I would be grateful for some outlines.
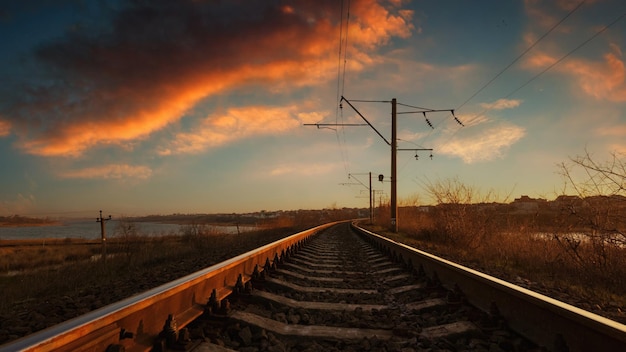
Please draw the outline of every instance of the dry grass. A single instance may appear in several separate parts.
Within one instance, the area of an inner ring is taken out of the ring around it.
[[[137,238],[131,247],[139,249],[131,255],[128,249],[132,245],[128,242],[111,241],[107,247],[108,256],[106,266],[101,261],[102,247],[98,244],[85,242],[77,243],[70,242],[43,246],[22,246],[0,247],[2,254],[2,274],[0,278],[0,284],[3,288],[0,298],[0,313],[6,311],[16,302],[36,299],[50,295],[71,295],[82,288],[93,284],[98,281],[105,281],[116,276],[120,272],[153,260],[165,259],[175,253],[183,254],[185,250],[182,246],[177,245],[176,241],[160,237],[156,242],[149,238]]]
[[[215,227],[203,224],[182,225],[179,233],[161,236],[143,236],[132,221],[122,220],[112,236],[107,240],[106,253],[106,263],[102,261],[102,247],[100,241],[70,239],[0,240],[0,316],[13,314],[16,306],[26,308],[33,302],[44,300],[48,297],[79,297],[90,291],[94,295],[99,295],[102,287],[106,287],[107,302],[125,298],[118,285],[122,282],[133,282],[135,278],[154,278],[153,282],[131,290],[146,290],[158,281],[163,283],[190,273],[188,268],[199,270],[205,267],[207,262],[214,264],[301,230],[321,223],[315,212],[304,212],[300,218],[279,218],[259,230],[233,235],[218,233]],[[345,219],[351,218],[345,214],[336,214]]]
[[[554,292],[573,297],[573,303],[584,308],[595,305],[617,312],[626,321],[626,316],[621,312],[626,305],[626,247],[604,245],[600,248],[597,243],[583,241],[577,244],[575,253],[562,234],[548,232],[547,237],[537,236],[538,226],[531,215],[524,224],[518,217],[515,222],[503,220],[503,215],[466,206],[463,210],[443,207],[436,211],[425,212],[415,208],[399,208],[399,234],[387,232],[389,217],[379,217],[376,230],[384,232],[386,236],[440,256],[504,279],[554,296]]]
[[[38,268],[64,264],[71,261],[86,260],[96,253],[99,253],[100,249],[97,242],[91,242],[82,240],[76,241],[68,239],[66,240],[48,240],[26,241],[21,243],[18,241],[0,241],[0,273],[8,273],[16,271],[29,270]]]

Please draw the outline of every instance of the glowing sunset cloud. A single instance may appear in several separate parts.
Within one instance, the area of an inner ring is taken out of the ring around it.
[[[247,1],[172,0],[104,1],[5,1],[1,7],[0,32],[4,51],[0,58],[0,191],[0,215],[27,212],[34,216],[103,208],[109,213],[233,212],[324,207],[335,202],[346,207],[367,207],[357,188],[338,185],[349,174],[368,172],[389,175],[391,149],[365,124],[361,117],[338,97],[345,96],[387,140],[391,137],[390,98],[396,98],[399,103],[439,110],[454,108],[461,127],[449,112],[426,113],[432,126],[406,106],[398,106],[399,148],[433,148],[433,161],[426,152],[417,160],[409,153],[399,153],[398,174],[399,200],[416,192],[415,179],[456,177],[477,180],[482,189],[515,187],[515,196],[549,196],[562,184],[553,167],[586,149],[598,156],[626,150],[626,60],[623,54],[626,32],[623,0],[580,0],[547,0],[485,1],[480,7],[470,1],[449,2],[406,0],[333,0]],[[389,182],[375,186],[389,195]],[[302,125],[321,123],[323,129]]]
[[[0,137],[4,137],[9,135],[11,132],[11,124],[9,121],[3,120],[0,119]]]
[[[553,70],[560,73],[574,78],[576,84],[573,88],[580,88],[586,94],[600,100],[607,100],[617,102],[626,102],[626,68],[623,60],[621,57],[621,52],[617,46],[612,45],[613,52],[605,53],[603,61],[594,61],[586,59],[569,59],[555,66]],[[543,68],[557,61],[558,57],[542,52],[531,55],[525,62],[525,68]]]
[[[333,78],[336,70],[336,38],[339,22],[335,1],[308,2],[298,1],[289,6],[276,7],[263,1],[246,2],[247,11],[230,11],[227,18],[223,17],[229,6],[217,7],[211,3],[155,1],[131,5],[115,15],[110,33],[73,33],[66,38],[41,46],[35,55],[42,68],[49,68],[50,82],[39,86],[24,83],[21,93],[3,113],[13,125],[11,132],[18,136],[17,146],[27,153],[45,156],[79,156],[92,147],[100,145],[120,145],[142,139],[180,119],[202,99],[248,85],[261,85],[276,93],[296,87],[315,85]],[[374,0],[352,1],[350,32],[351,48],[354,54],[351,68],[360,69],[372,63],[367,52],[387,43],[392,36],[408,37],[411,33],[410,11],[393,12]],[[216,138],[215,144],[221,143],[222,133],[204,130],[198,137],[186,136],[186,140]],[[144,16],[147,10],[153,16]]]
[[[159,155],[168,155],[186,153],[199,153],[211,148],[218,147],[238,139],[249,137],[255,135],[267,135],[283,133],[291,129],[299,127],[302,123],[299,118],[299,110],[297,106],[273,108],[258,106],[250,107],[229,109],[225,115],[210,116],[203,120],[200,126],[194,128],[192,132],[179,133],[167,148],[159,150]],[[309,113],[304,116],[309,117]]]
[[[607,100],[617,102],[626,102],[626,71],[624,61],[615,53],[608,53],[604,55],[604,62],[594,62],[586,60],[573,60],[566,62],[561,72],[570,74],[576,78],[581,89],[587,94],[599,100]]]

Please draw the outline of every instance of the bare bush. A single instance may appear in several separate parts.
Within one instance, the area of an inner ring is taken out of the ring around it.
[[[600,161],[586,150],[584,155],[571,158],[569,162],[559,164],[559,172],[564,181],[563,192],[574,193],[576,197],[570,197],[563,203],[559,219],[566,231],[555,232],[553,236],[580,269],[581,273],[588,277],[616,279],[615,274],[623,277],[626,251],[626,155],[614,153],[605,161]]]
[[[494,191],[482,192],[477,188],[463,183],[457,178],[453,178],[432,182],[428,181],[423,184],[428,195],[438,204],[432,210],[433,231],[443,243],[447,243],[461,245],[471,249],[474,249],[482,245],[486,237],[498,231],[498,222],[495,214],[500,200]]]

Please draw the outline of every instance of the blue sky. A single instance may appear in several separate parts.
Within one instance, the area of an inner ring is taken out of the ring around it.
[[[455,178],[482,191],[502,195],[553,198],[563,191],[557,165],[587,151],[600,160],[626,153],[626,70],[622,51],[626,46],[626,3],[617,0],[575,1],[404,1],[400,0],[302,1],[147,1],[23,1],[0,5],[0,81],[0,215],[89,216],[101,209],[114,215],[238,212],[368,206],[362,186],[340,185],[355,182],[347,174],[390,174],[390,147],[369,127],[338,127],[328,130],[302,126],[308,123],[362,123],[345,102],[339,109],[338,96],[344,95],[389,140],[391,104],[356,100],[388,101],[396,97],[399,103],[433,109],[453,109],[464,127],[457,124],[449,112],[426,114],[435,128],[431,130],[421,113],[398,115],[399,148],[433,148],[433,159],[428,152],[398,152],[398,195],[401,203],[417,198],[421,204],[430,204],[423,183]],[[389,184],[375,182],[374,188],[389,193]],[[357,175],[358,179],[367,184],[367,176]],[[400,105],[400,112],[415,110]]]

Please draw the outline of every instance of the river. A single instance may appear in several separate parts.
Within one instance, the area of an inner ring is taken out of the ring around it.
[[[58,239],[71,238],[96,239],[101,238],[101,233],[100,224],[94,220],[64,220],[60,225],[24,227],[0,227],[0,240],[34,239],[45,238],[54,238]],[[172,235],[176,235],[180,234],[182,225],[146,222],[133,222],[139,235],[153,236]],[[105,221],[105,231],[107,238],[114,236],[120,222],[115,220]],[[237,233],[237,226],[210,226],[210,228],[222,233]],[[248,227],[240,226],[240,231],[246,231],[253,230],[255,227]]]

